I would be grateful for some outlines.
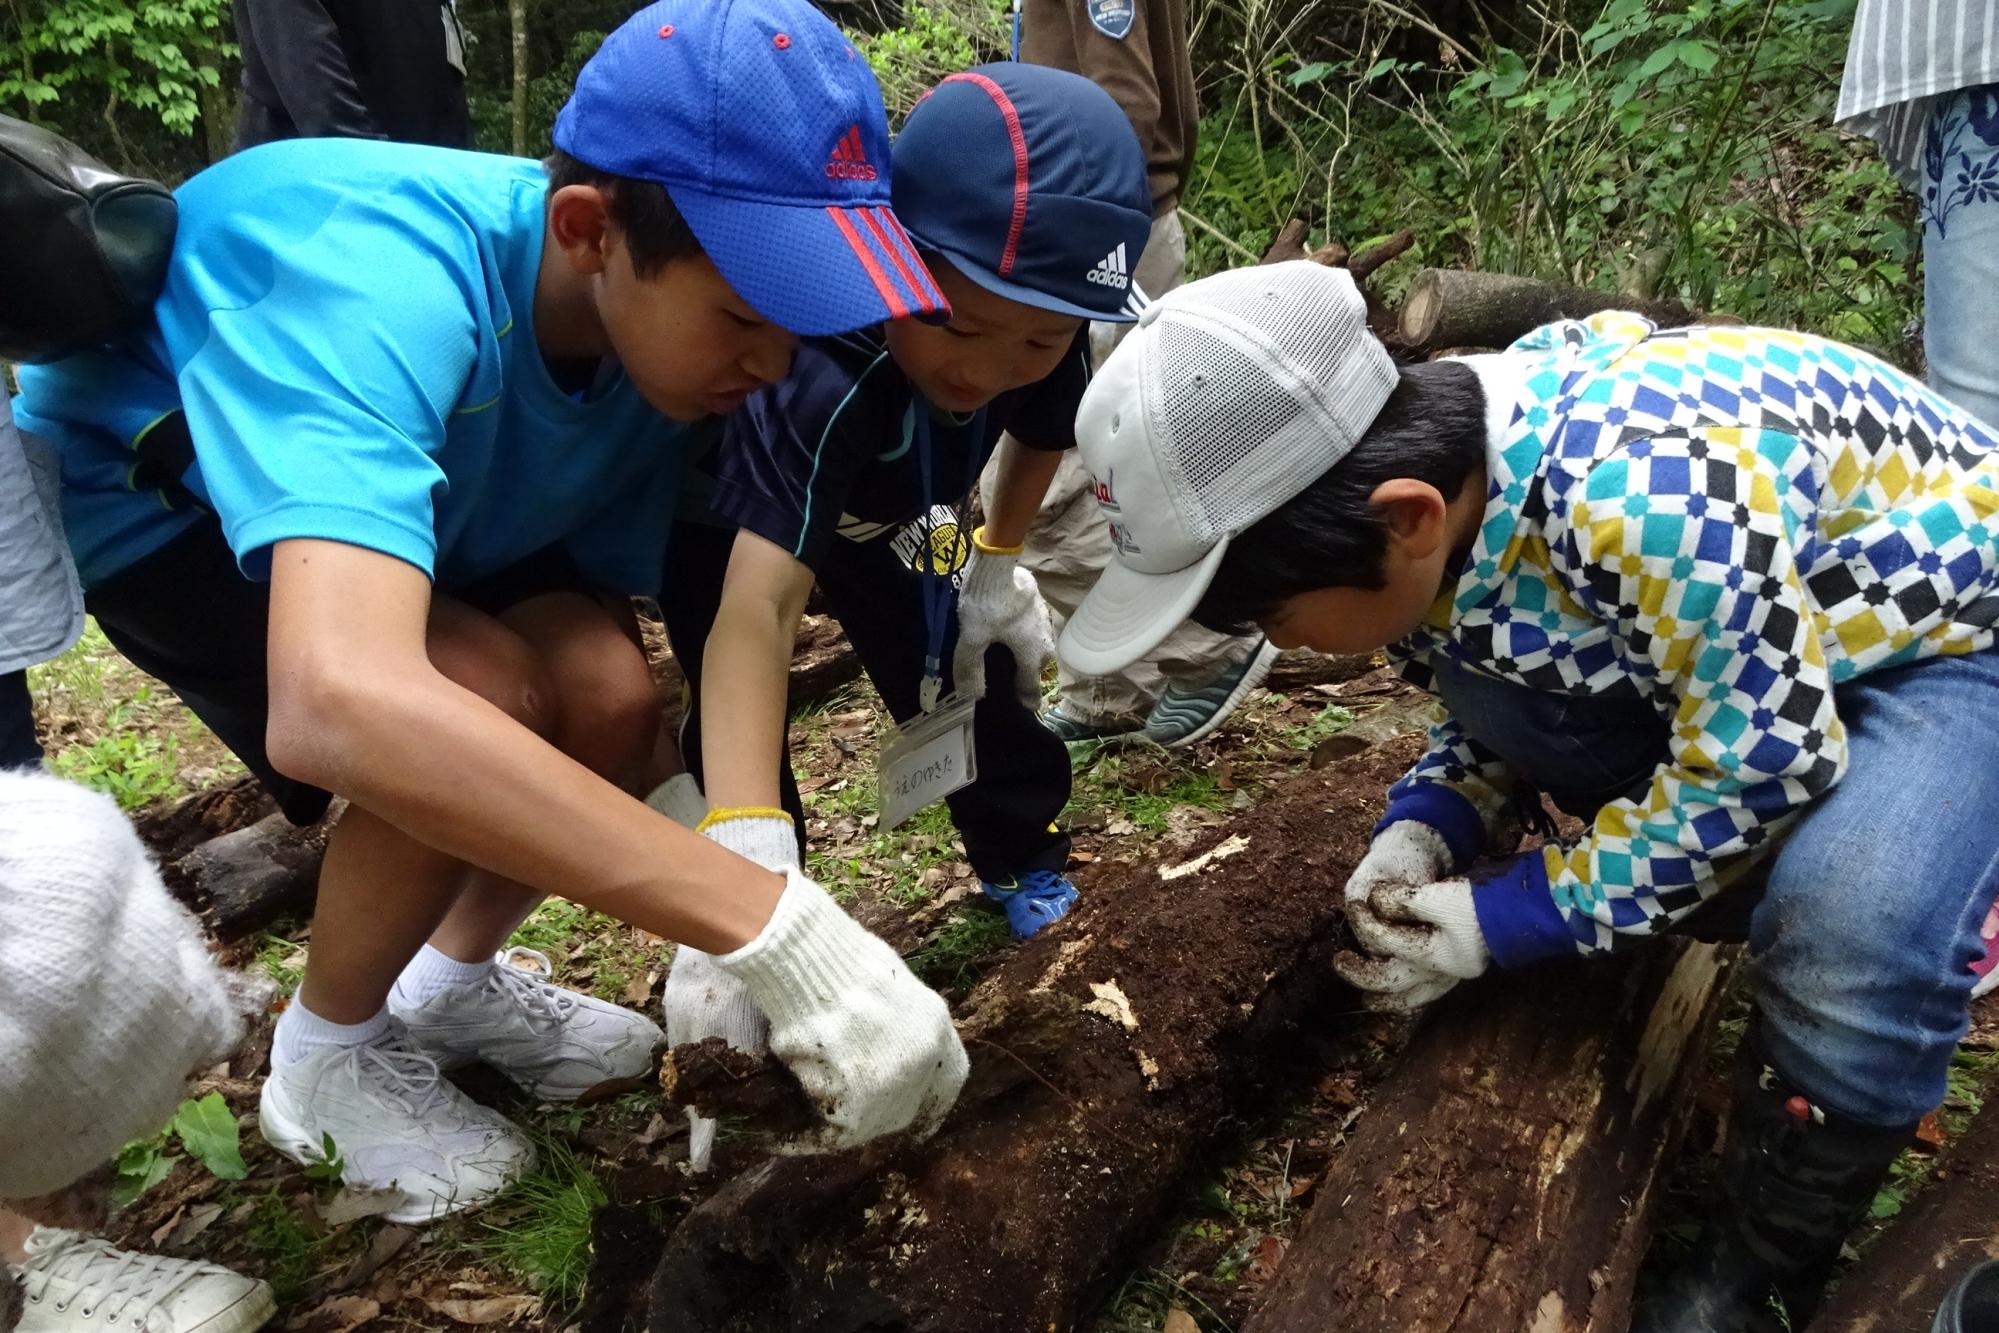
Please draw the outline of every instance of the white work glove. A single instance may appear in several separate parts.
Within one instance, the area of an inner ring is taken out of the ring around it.
[[[762,1055],[767,1049],[768,1024],[743,982],[716,967],[711,955],[689,945],[678,946],[664,984],[662,1002],[670,1047],[720,1036],[734,1049]],[[784,873],[798,868],[797,847],[791,820],[780,812],[743,812],[710,823],[704,797],[690,775],[680,774],[663,784],[647,797],[647,804],[686,827],[700,828],[705,836],[768,869]],[[690,1131],[689,1164],[696,1171],[706,1170],[717,1131],[716,1121],[699,1116],[690,1106],[687,1110]]]
[[[958,694],[981,699],[986,691],[985,653],[994,644],[1008,649],[1015,663],[1014,686],[1025,708],[1038,714],[1041,703],[1041,673],[1055,651],[1047,609],[1029,572],[1017,565],[1020,547],[998,548],[985,545],[983,527],[973,534],[974,551],[967,563],[958,597],[958,638],[953,660],[953,674]]]
[[[715,967],[746,984],[754,1004],[770,1019],[769,1050],[793,1071],[825,1124],[776,1146],[782,1152],[838,1151],[905,1128],[924,1136],[935,1130],[955,1101],[968,1072],[968,1061],[943,998],[919,981],[888,944],[862,927],[813,882],[794,869],[771,919],[753,942],[713,960]]]
[[[1368,993],[1371,1007],[1409,1011],[1435,1000],[1461,980],[1482,974],[1490,960],[1476,917],[1468,879],[1446,879],[1453,861],[1441,833],[1419,821],[1403,820],[1390,825],[1379,834],[1346,886],[1347,921],[1367,955],[1347,953],[1336,958],[1336,968],[1351,984]]]

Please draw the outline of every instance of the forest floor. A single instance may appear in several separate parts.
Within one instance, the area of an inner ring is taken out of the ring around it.
[[[219,1261],[272,1282],[282,1306],[276,1327],[315,1332],[473,1327],[594,1333],[624,1327],[628,1284],[647,1273],[659,1239],[680,1215],[753,1157],[726,1137],[709,1174],[685,1169],[685,1128],[644,1091],[591,1107],[535,1105],[484,1069],[456,1076],[471,1095],[505,1108],[541,1149],[537,1169],[490,1207],[419,1230],[386,1224],[322,1170],[316,1180],[266,1147],[255,1129],[255,1107],[271,1036],[267,1018],[235,1060],[204,1075],[193,1096],[218,1095],[240,1127],[242,1178],[222,1179],[167,1135],[129,1148],[118,1164],[63,1200],[72,1217],[127,1245]],[[1085,1333],[1225,1333],[1245,1319],[1313,1199],[1313,1188],[1364,1108],[1370,1083],[1401,1043],[1403,1024],[1390,1019],[1340,1015],[1340,1042],[1326,1042],[1316,1079],[1259,1117],[1218,1127],[1205,1166],[1138,1262],[1116,1285]],[[1209,740],[1181,752],[1131,746],[1072,747],[1076,782],[1065,820],[1075,839],[1071,867],[1086,894],[1099,864],[1161,857],[1247,809],[1284,777],[1424,723],[1428,700],[1379,670],[1288,694],[1260,691]],[[986,907],[941,804],[888,833],[877,828],[873,758],[887,716],[865,681],[839,690],[795,715],[792,760],[807,807],[812,873],[955,1002],[1012,946],[1002,917]],[[240,768],[164,687],[132,670],[94,631],[72,653],[34,673],[44,733],[60,772],[110,790],[130,808],[170,799],[240,774]],[[522,926],[513,942],[547,955],[556,982],[649,1012],[656,1018],[671,945],[603,915],[551,899]],[[1724,1028],[1661,1226],[1660,1258],[1690,1241],[1715,1150],[1739,1005]],[[1958,1131],[1976,1105],[1999,1048],[1999,1015],[1988,1010],[1965,1048],[1936,1140]],[[310,929],[294,920],[234,945],[230,957],[290,989],[302,970]],[[1874,1208],[1884,1220],[1925,1180],[1928,1159],[1911,1153]]]

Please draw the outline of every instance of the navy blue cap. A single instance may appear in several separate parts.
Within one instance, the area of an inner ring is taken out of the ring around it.
[[[948,306],[891,209],[889,134],[879,88],[866,63],[831,22],[804,0],[664,0],[641,9],[609,36],[584,67],[554,126],[554,144],[577,160],[608,173],[662,184],[725,280],[763,316],[803,336],[837,333],[905,316],[947,318]]]
[[[1128,118],[1106,91],[1080,75],[1042,66],[998,62],[948,76],[915,107],[894,144],[893,198],[897,214],[921,248],[941,254],[986,290],[1028,305],[1094,320],[1128,322],[1137,316],[1131,277],[1149,234],[1152,218],[1145,156]]]

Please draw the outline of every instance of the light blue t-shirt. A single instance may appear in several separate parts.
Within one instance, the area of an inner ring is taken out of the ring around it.
[[[307,139],[255,147],[197,175],[179,190],[180,228],[154,328],[123,346],[20,371],[19,419],[60,451],[67,534],[86,588],[102,583],[200,521],[200,512],[134,480],[132,443],[165,414],[184,409],[196,460],[180,480],[218,518],[246,576],[267,578],[271,545],[287,538],[325,538],[378,550],[418,566],[443,590],[483,577],[551,544],[565,544],[590,582],[628,593],[656,592],[678,471],[678,426],[649,407],[623,373],[602,376],[595,392],[572,398],[552,381],[531,329],[548,185],[540,164],[513,158],[369,141]]]

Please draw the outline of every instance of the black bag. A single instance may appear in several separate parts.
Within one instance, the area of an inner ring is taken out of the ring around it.
[[[171,192],[156,182],[120,175],[48,130],[0,115],[0,358],[23,362],[49,361],[104,342],[147,320],[164,281],[176,227],[176,208]]]

